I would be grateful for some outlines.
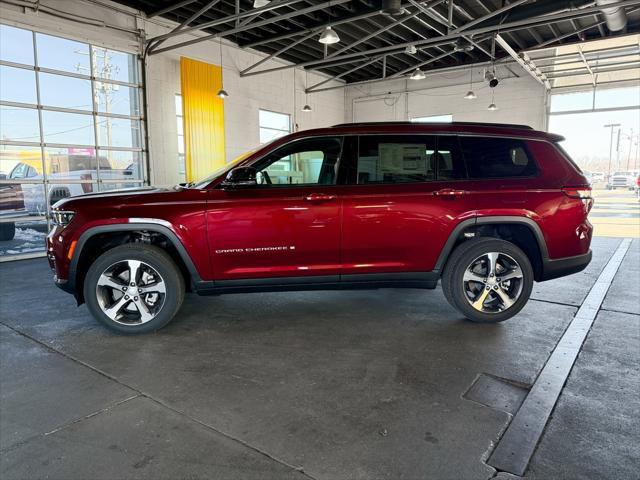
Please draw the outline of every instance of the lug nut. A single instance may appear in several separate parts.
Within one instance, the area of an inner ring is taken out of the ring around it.
[[[135,282],[131,282],[130,285],[131,286],[135,286]]]
[[[138,301],[138,297],[136,295],[134,298],[134,301]]]
[[[486,290],[490,290],[491,288],[488,284],[486,287]]]
[[[128,300],[130,297],[127,295],[125,295],[125,300]]]
[[[142,293],[142,289],[140,287],[138,290],[139,293]]]
[[[123,286],[122,289],[122,291],[127,291],[127,287],[125,286]]]
[[[498,290],[498,285],[494,285],[493,289],[496,290]]]

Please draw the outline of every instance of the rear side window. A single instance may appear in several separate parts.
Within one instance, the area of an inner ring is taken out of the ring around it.
[[[516,139],[500,138],[464,137],[460,139],[469,178],[473,179],[486,178],[502,178],[525,177],[534,175],[537,171],[536,165],[531,156],[527,151],[524,141]]]
[[[415,183],[431,181],[435,179],[435,166],[437,162],[435,148],[435,137],[427,135],[413,136],[401,136],[374,135],[359,137],[359,152],[357,162],[357,184],[373,184]]]

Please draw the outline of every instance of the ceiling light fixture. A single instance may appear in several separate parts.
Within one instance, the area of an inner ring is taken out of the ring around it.
[[[470,73],[470,89],[466,94],[463,99],[472,100],[473,100],[477,98],[477,97],[473,90],[473,68],[471,68]]]
[[[329,45],[330,44],[334,44],[340,42],[340,38],[338,34],[333,30],[331,26],[327,26],[320,36],[318,41],[323,44]]]
[[[499,109],[498,108],[495,103],[494,98],[494,92],[492,89],[492,100],[491,104],[487,107],[487,110],[491,111],[495,111]]]
[[[409,54],[413,55],[417,53],[417,49],[414,45],[410,45],[406,47],[405,52],[407,54]]]
[[[270,3],[271,0],[254,0],[253,4],[253,8],[260,8],[266,6]]]
[[[305,90],[306,100],[305,104],[302,109],[303,112],[310,112],[314,109],[309,105],[307,88],[308,86],[308,72],[309,71],[305,70]]]
[[[409,78],[412,80],[420,80],[426,78],[426,75],[419,67],[415,69]]]
[[[221,80],[221,87],[219,91],[217,92],[216,96],[220,98],[220,99],[224,99],[228,97],[230,95],[224,90],[223,85],[223,60],[222,62],[223,56],[221,38],[221,36],[219,39],[220,57]]]

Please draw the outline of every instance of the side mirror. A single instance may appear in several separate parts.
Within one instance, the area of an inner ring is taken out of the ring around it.
[[[223,183],[223,186],[228,187],[240,187],[253,186],[257,185],[257,170],[252,167],[238,167],[229,171]]]

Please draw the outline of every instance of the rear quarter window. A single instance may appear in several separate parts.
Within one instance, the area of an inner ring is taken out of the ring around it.
[[[462,136],[460,141],[469,178],[473,179],[492,178],[507,178],[528,177],[536,174],[537,168],[532,156],[528,152],[524,141],[518,139],[498,138],[466,137]]]

